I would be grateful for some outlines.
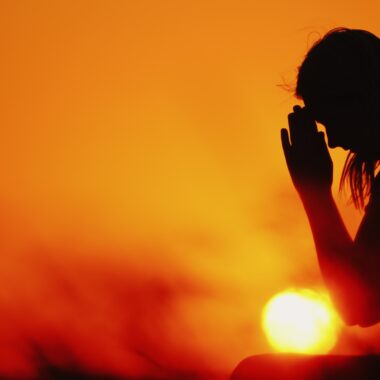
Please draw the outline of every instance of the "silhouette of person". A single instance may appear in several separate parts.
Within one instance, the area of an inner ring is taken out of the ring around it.
[[[288,116],[289,131],[281,128],[281,141],[290,176],[303,204],[312,232],[321,273],[333,301],[344,322],[349,325],[370,326],[380,321],[380,277],[378,272],[380,267],[380,176],[378,170],[380,159],[380,38],[367,31],[358,29],[334,28],[311,47],[299,68],[295,93],[296,97],[303,101],[305,107],[295,106]],[[333,164],[325,140],[325,132],[318,132],[317,122],[324,126],[329,148],[340,147],[349,151],[341,177],[340,190],[348,182],[355,207],[366,210],[354,240],[350,237],[332,196]],[[380,378],[380,361],[376,356],[370,360],[372,377],[368,373],[368,357],[356,358],[345,357],[344,365],[339,361],[340,372],[334,372],[334,360],[315,356],[313,374],[326,374],[327,367],[335,373],[335,379]],[[284,379],[284,372],[275,377],[275,368],[281,372],[287,364],[275,355],[271,357],[251,357],[241,362],[232,375],[231,379]],[[298,375],[304,373],[306,379],[304,362],[291,355],[292,369],[299,367]],[[267,377],[257,377],[258,366],[262,374],[268,369]],[[361,376],[355,378],[353,367],[360,369]]]

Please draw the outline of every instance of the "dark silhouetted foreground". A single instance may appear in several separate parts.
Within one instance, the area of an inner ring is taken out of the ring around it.
[[[375,355],[365,356],[348,356],[326,355],[317,356],[282,354],[276,355],[263,355],[251,357],[244,360],[238,365],[231,377],[231,380],[376,380],[380,379],[380,356]]]
[[[316,249],[320,271],[337,310],[347,325],[372,326],[380,321],[380,178],[378,171],[380,160],[380,39],[369,32],[357,29],[337,28],[329,32],[312,46],[299,69],[295,95],[304,102],[304,107],[296,105],[288,116],[289,130],[282,128],[281,139],[287,166],[293,183],[299,195],[308,218]],[[380,364],[378,356],[364,356],[360,357],[275,355],[253,357],[243,360],[234,372],[232,380],[299,379],[309,380],[316,379],[380,379]],[[341,179],[341,189],[347,179],[351,189],[351,197],[356,207],[365,210],[365,214],[354,239],[348,233],[332,195],[333,165],[323,132],[318,132],[317,123],[325,127],[329,148],[340,147],[349,151]]]

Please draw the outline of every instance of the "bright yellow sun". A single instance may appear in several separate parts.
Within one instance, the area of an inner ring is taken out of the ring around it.
[[[340,322],[327,297],[310,290],[303,289],[299,290],[288,290],[278,294],[271,298],[264,308],[263,317],[263,327],[269,341],[276,350],[282,352],[292,352],[310,354],[323,354],[332,349],[336,342],[338,333],[340,328]]]

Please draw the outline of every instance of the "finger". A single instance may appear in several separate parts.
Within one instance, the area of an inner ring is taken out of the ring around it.
[[[313,134],[317,134],[318,132],[317,124],[310,111],[308,108],[304,107],[302,110],[306,128],[305,127],[305,132]]]
[[[302,116],[299,110],[295,112],[291,113],[288,116],[288,120],[290,136],[290,140],[293,147],[297,148],[303,145],[305,141],[305,138]]]
[[[283,128],[281,130],[281,138],[282,146],[286,161],[288,168],[289,166],[291,157],[291,153],[292,149],[289,139],[289,137],[287,129]]]
[[[302,109],[303,108],[299,105],[295,105],[294,107],[293,105],[293,111],[296,112]]]
[[[298,122],[297,124],[299,127],[299,133],[303,136],[308,138],[313,137],[318,133],[317,125],[309,109],[305,107],[301,108],[300,106],[294,106],[293,108]]]
[[[289,138],[288,131],[286,128],[282,128],[281,131],[281,139],[282,145],[284,152],[286,152],[290,151],[291,147],[291,146]]]
[[[293,106],[294,112],[288,115],[289,127],[291,142],[295,147],[299,147],[305,144],[310,144],[317,136],[318,131],[317,126],[315,121],[308,110],[299,106]]]
[[[292,145],[294,144],[298,144],[296,143],[299,142],[299,137],[297,134],[297,119],[295,113],[292,113],[288,114],[288,121],[290,136],[290,140]]]

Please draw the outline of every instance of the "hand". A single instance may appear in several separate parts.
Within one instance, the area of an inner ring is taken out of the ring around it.
[[[287,165],[289,171],[294,185],[301,196],[310,192],[330,191],[333,179],[333,164],[325,141],[323,132],[318,132],[316,123],[310,115],[307,109],[299,106],[293,106],[294,112],[288,115],[288,119],[290,134],[290,143],[288,132],[285,128],[281,129],[281,137],[282,145]]]

